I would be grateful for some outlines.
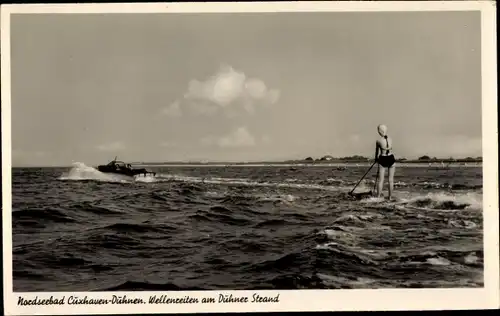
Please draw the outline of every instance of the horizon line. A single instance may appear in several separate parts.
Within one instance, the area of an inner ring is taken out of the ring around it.
[[[135,165],[216,165],[243,165],[247,164],[262,165],[269,165],[304,164],[308,165],[317,164],[336,164],[340,163],[349,164],[370,163],[375,160],[372,158],[361,156],[355,156],[359,158],[357,159],[353,157],[340,157],[327,160],[321,160],[321,158],[316,158],[308,157],[304,159],[270,160],[262,160],[246,161],[240,160],[236,161],[212,160],[212,161],[200,159],[201,160],[181,160],[177,161],[173,160],[169,161],[133,161],[128,163]],[[444,158],[432,157],[425,155],[418,158],[409,159],[404,157],[395,159],[398,163],[418,163],[441,162],[455,163],[472,162],[483,162],[483,156],[458,158],[452,157]],[[64,168],[72,166],[79,161],[74,161],[66,165],[17,165],[11,164],[11,168]],[[84,162],[80,162],[90,167],[94,167],[93,164],[88,165]],[[429,157],[429,159],[418,159],[425,156]]]

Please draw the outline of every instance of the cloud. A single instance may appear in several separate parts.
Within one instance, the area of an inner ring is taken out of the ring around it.
[[[208,100],[223,107],[228,106],[229,104],[237,99],[244,93],[246,77],[243,73],[235,70],[231,67],[227,66],[222,66],[216,74],[207,80],[203,82],[197,80],[193,80],[189,83],[188,90],[184,97],[186,99],[197,100],[195,99]]]
[[[110,152],[119,151],[125,149],[125,145],[121,141],[117,141],[115,142],[104,144],[102,144],[96,147],[97,149],[101,151]]]
[[[192,112],[196,114],[203,115],[210,115],[214,114],[218,111],[219,107],[207,101],[199,100],[197,101],[188,101],[186,102],[187,106],[190,110]]]
[[[266,100],[266,104],[272,104],[276,103],[279,99],[281,95],[280,91],[278,90],[272,89],[274,90],[269,90],[268,92],[264,98]]]
[[[178,100],[172,105],[163,110],[163,113],[180,112],[180,108],[185,106],[197,114],[210,115],[220,110],[222,110],[226,115],[235,116],[237,111],[249,114],[253,114],[258,106],[270,105],[276,103],[280,97],[280,91],[275,89],[269,89],[261,79],[247,77],[244,73],[233,68],[227,65],[222,65],[214,75],[203,81],[195,80],[191,80],[188,85],[187,90],[182,99]]]
[[[248,131],[246,127],[240,127],[235,130],[229,134],[218,138],[213,136],[207,136],[203,137],[200,141],[202,145],[207,146],[211,146],[215,145],[222,148],[227,148],[250,147],[256,145],[256,141],[252,134]]]

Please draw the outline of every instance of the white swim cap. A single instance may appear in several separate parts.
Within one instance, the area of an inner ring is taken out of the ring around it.
[[[387,134],[387,126],[386,126],[382,124],[380,124],[377,128],[380,135],[382,136],[386,136]]]

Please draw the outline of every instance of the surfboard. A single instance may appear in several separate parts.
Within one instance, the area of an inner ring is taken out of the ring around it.
[[[372,197],[373,195],[372,191],[369,191],[365,192],[361,192],[353,193],[349,193],[348,196],[350,199],[359,200]]]

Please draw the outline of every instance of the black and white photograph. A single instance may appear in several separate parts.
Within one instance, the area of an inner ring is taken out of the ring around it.
[[[142,11],[140,4],[117,5],[2,6],[2,157],[4,264],[4,291],[12,312],[79,313],[107,308],[111,312],[184,309],[180,312],[208,309],[287,310],[285,303],[294,311],[311,297],[314,310],[331,298],[337,309],[344,303],[334,298],[347,290],[366,290],[367,296],[385,290],[470,289],[482,308],[498,305],[498,180],[495,22],[494,5],[487,1],[425,10],[408,3],[408,10],[391,8],[390,3],[368,4],[340,10],[342,4],[315,3],[273,4],[167,4]],[[425,301],[447,292],[427,292]],[[446,301],[465,307],[457,295]],[[322,302],[306,290],[320,290]]]

